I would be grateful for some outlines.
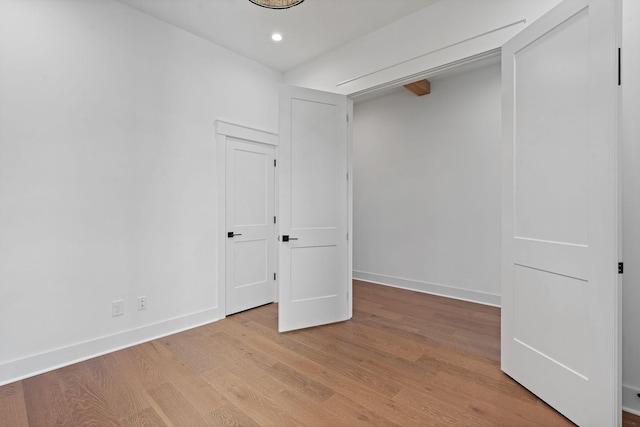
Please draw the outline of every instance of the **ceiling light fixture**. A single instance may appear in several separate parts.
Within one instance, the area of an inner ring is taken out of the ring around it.
[[[271,37],[273,41],[279,42],[280,41],[283,39],[282,35],[279,33],[273,33]]]
[[[255,4],[266,8],[275,9],[286,9],[297,5],[303,2],[305,0],[248,0]]]

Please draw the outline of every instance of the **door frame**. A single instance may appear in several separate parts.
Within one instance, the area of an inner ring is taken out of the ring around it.
[[[454,61],[426,69],[420,72],[390,80],[385,83],[345,94],[350,101],[360,102],[366,101],[386,94],[402,86],[411,82],[461,70],[466,71],[493,64],[501,64],[502,45],[468,57],[460,58]],[[627,409],[623,404],[624,385],[622,379],[622,289],[623,275],[617,274],[617,296],[616,300],[617,312],[613,321],[616,325],[615,350],[614,364],[619,386],[614,397],[620,414]],[[618,243],[617,248],[619,261],[623,259],[622,248],[622,222],[621,218],[622,212],[621,160],[618,156],[617,163],[617,175],[618,185],[617,192],[618,204],[617,221]],[[353,231],[352,210],[351,202],[353,197],[352,188],[352,181],[350,178],[349,185],[350,202],[349,209],[349,229]],[[620,151],[622,140],[620,136],[621,129],[620,122],[620,115],[618,115],[617,150]],[[352,176],[352,157],[349,161],[350,177]],[[352,257],[352,241],[350,237],[349,241],[350,249],[350,256]],[[616,0],[617,7],[620,7],[620,1]],[[349,121],[349,126],[353,126],[353,120]],[[620,98],[617,105],[620,110]],[[618,47],[623,41],[618,40]],[[349,266],[352,270],[351,257]],[[620,85],[616,89],[620,93]],[[351,108],[350,117],[353,117]]]
[[[217,238],[216,254],[218,291],[217,295],[218,301],[218,319],[226,318],[226,185],[226,159],[228,138],[236,139],[253,143],[266,145],[274,147],[274,159],[278,160],[279,150],[279,138],[278,134],[250,127],[216,119],[214,123],[217,157],[217,203],[218,201],[216,234]],[[275,215],[278,216],[278,203],[279,199],[278,192],[279,178],[276,170],[274,179],[275,191]],[[278,263],[277,242],[274,246],[276,278],[278,274]],[[276,279],[274,301],[277,302],[279,283]],[[277,223],[275,229],[277,236],[278,230]]]

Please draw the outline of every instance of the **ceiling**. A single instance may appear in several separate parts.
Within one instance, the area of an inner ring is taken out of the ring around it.
[[[439,0],[307,0],[292,9],[272,10],[254,5],[248,0],[117,0],[141,11],[279,71],[285,72],[314,58],[434,3]],[[273,42],[270,37],[273,32],[280,32],[284,39],[280,42]]]

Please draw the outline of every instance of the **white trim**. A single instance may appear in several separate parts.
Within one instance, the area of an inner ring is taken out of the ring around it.
[[[440,284],[419,281],[403,278],[353,270],[353,277],[354,279],[405,289],[461,300],[492,306],[500,307],[501,299],[500,295],[488,293]]]
[[[371,98],[383,95],[385,91],[392,90],[408,83],[423,79],[428,79],[459,70],[466,70],[472,67],[478,67],[500,62],[501,50],[501,46],[493,49],[470,56],[451,62],[429,68],[425,70],[381,83],[349,94],[348,97],[356,102],[361,102]]]
[[[479,49],[488,50],[499,48],[508,40],[515,35],[527,24],[526,19],[521,19],[493,29],[449,44],[421,54],[417,56],[389,64],[381,68],[336,83],[335,87],[343,90],[347,93],[353,93],[364,90],[368,90],[378,85],[393,81],[403,76],[438,67],[458,58],[465,58],[475,56]]]
[[[275,147],[275,160],[279,158],[279,134],[247,126],[215,119],[214,124],[217,153],[217,182],[216,186],[218,197],[217,252],[216,258],[218,275],[218,307],[220,318],[226,318],[226,223],[226,158],[227,138],[231,138],[268,145]],[[275,215],[278,216],[278,195],[279,175],[276,170],[275,179]],[[275,302],[278,300],[278,279],[276,283]],[[276,249],[275,269],[278,276],[278,262]],[[279,224],[276,224],[276,235],[278,232]]]
[[[218,309],[214,308],[159,322],[90,340],[38,354],[0,364],[0,386],[4,385],[96,357],[166,336],[214,322],[219,320]]]
[[[278,134],[258,129],[243,125],[236,124],[216,119],[214,123],[217,134],[226,136],[275,146],[279,146],[279,139]]]
[[[640,416],[640,399],[637,395],[640,393],[640,389],[636,389],[630,386],[623,385],[622,390],[622,409],[627,412],[636,415]]]
[[[396,63],[368,73],[354,77],[338,83],[335,85],[339,87],[356,81],[379,73],[393,68],[416,60],[424,57],[453,47],[496,32],[521,24],[526,24],[525,18],[512,23],[478,35],[447,45],[412,58],[401,61]]]
[[[348,297],[349,302],[348,313],[349,320],[353,317],[353,174],[353,116],[353,110],[354,100],[348,97],[347,100],[347,171],[348,175],[347,192],[348,194],[347,209],[348,221],[347,219],[348,250],[348,270],[349,274]]]

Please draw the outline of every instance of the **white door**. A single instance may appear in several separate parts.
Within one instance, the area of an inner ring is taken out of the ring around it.
[[[503,199],[502,324],[502,370],[580,426],[613,426],[620,422],[620,367],[618,253],[616,155],[617,111],[617,9],[614,0],[568,0],[559,5],[503,46],[502,55],[503,103]]]
[[[348,103],[345,96],[294,87],[283,87],[280,94],[280,158],[278,167],[280,176],[279,273],[279,328],[280,332],[346,320],[350,317],[350,302],[351,274],[349,270],[348,220],[348,176],[349,142],[347,121]]]
[[[275,196],[274,147],[227,138],[226,180],[226,294],[226,315],[231,314],[275,301]]]

